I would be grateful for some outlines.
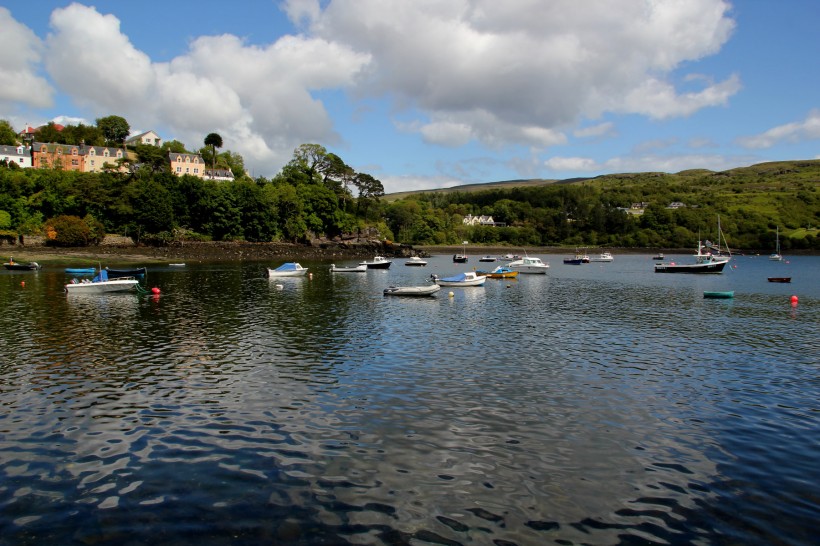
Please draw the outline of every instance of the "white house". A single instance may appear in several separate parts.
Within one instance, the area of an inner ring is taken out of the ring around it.
[[[234,181],[234,175],[230,169],[205,169],[204,178],[217,181]]]
[[[7,164],[14,163],[23,168],[28,168],[32,167],[32,158],[30,148],[20,145],[15,146],[7,145],[0,145],[0,161],[6,161]]]
[[[150,145],[158,146],[158,147],[162,145],[162,139],[153,131],[148,131],[129,137],[126,141],[126,145],[135,145],[139,144]]]
[[[463,223],[470,226],[481,225],[495,226],[496,224],[491,216],[482,215],[480,216],[474,216],[471,214],[469,214],[463,218]]]

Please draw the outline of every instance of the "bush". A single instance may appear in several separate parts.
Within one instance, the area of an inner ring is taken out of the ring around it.
[[[88,224],[82,219],[76,216],[64,216],[56,217],[46,222],[45,228],[46,236],[46,244],[54,246],[87,246],[92,238],[92,231]]]

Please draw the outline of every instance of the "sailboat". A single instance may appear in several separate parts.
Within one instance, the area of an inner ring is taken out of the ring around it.
[[[660,273],[721,273],[732,257],[731,252],[722,231],[720,227],[720,218],[718,215],[718,239],[717,243],[699,240],[697,245],[694,263],[685,263],[665,262],[654,265],[655,272]],[[725,245],[725,247],[721,247],[721,239]]]
[[[453,257],[453,262],[456,263],[464,263],[468,262],[468,258],[466,254],[466,246],[468,243],[467,241],[463,241],[463,245],[464,249],[462,254],[455,254]]]
[[[779,235],[779,226],[776,226],[776,249],[774,253],[770,254],[769,259],[773,261],[782,261],[782,255],[780,254]]]

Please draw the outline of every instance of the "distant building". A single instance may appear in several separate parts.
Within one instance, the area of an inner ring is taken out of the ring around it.
[[[685,204],[681,202],[675,201],[676,202],[672,202],[665,208],[669,209],[673,209],[686,208]]]
[[[107,169],[113,169],[122,172],[126,172],[127,168],[116,161],[127,156],[121,148],[34,142],[32,146],[31,161],[31,166],[35,168],[50,168],[68,171],[89,172],[101,172]]]
[[[8,145],[0,145],[0,161],[5,161],[9,164],[14,163],[23,168],[30,168],[32,165],[31,149],[23,145],[12,146]]]
[[[118,165],[117,160],[124,158],[124,153],[122,149],[118,148],[91,146],[81,146],[84,160],[84,172],[103,172],[108,164],[108,169],[115,169],[125,173],[125,168]]]
[[[233,174],[230,169],[206,169],[204,177],[206,179],[218,181],[232,181],[235,179]]]
[[[171,172],[177,176],[182,176],[186,174],[198,177],[204,179],[206,166],[200,154],[169,152],[169,159]]]
[[[478,225],[495,226],[496,224],[491,216],[487,216],[483,215],[479,216],[474,216],[471,214],[469,214],[463,218],[463,224],[473,226]]]
[[[156,147],[162,146],[162,140],[156,132],[152,131],[148,131],[129,137],[125,142],[126,145],[134,146],[138,144],[158,146]]]

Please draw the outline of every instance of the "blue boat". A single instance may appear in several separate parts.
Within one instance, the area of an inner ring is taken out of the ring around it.
[[[730,299],[734,297],[734,291],[704,291],[703,297],[707,299]]]
[[[96,273],[96,268],[92,267],[90,268],[66,268],[64,273],[75,275],[92,275]]]

